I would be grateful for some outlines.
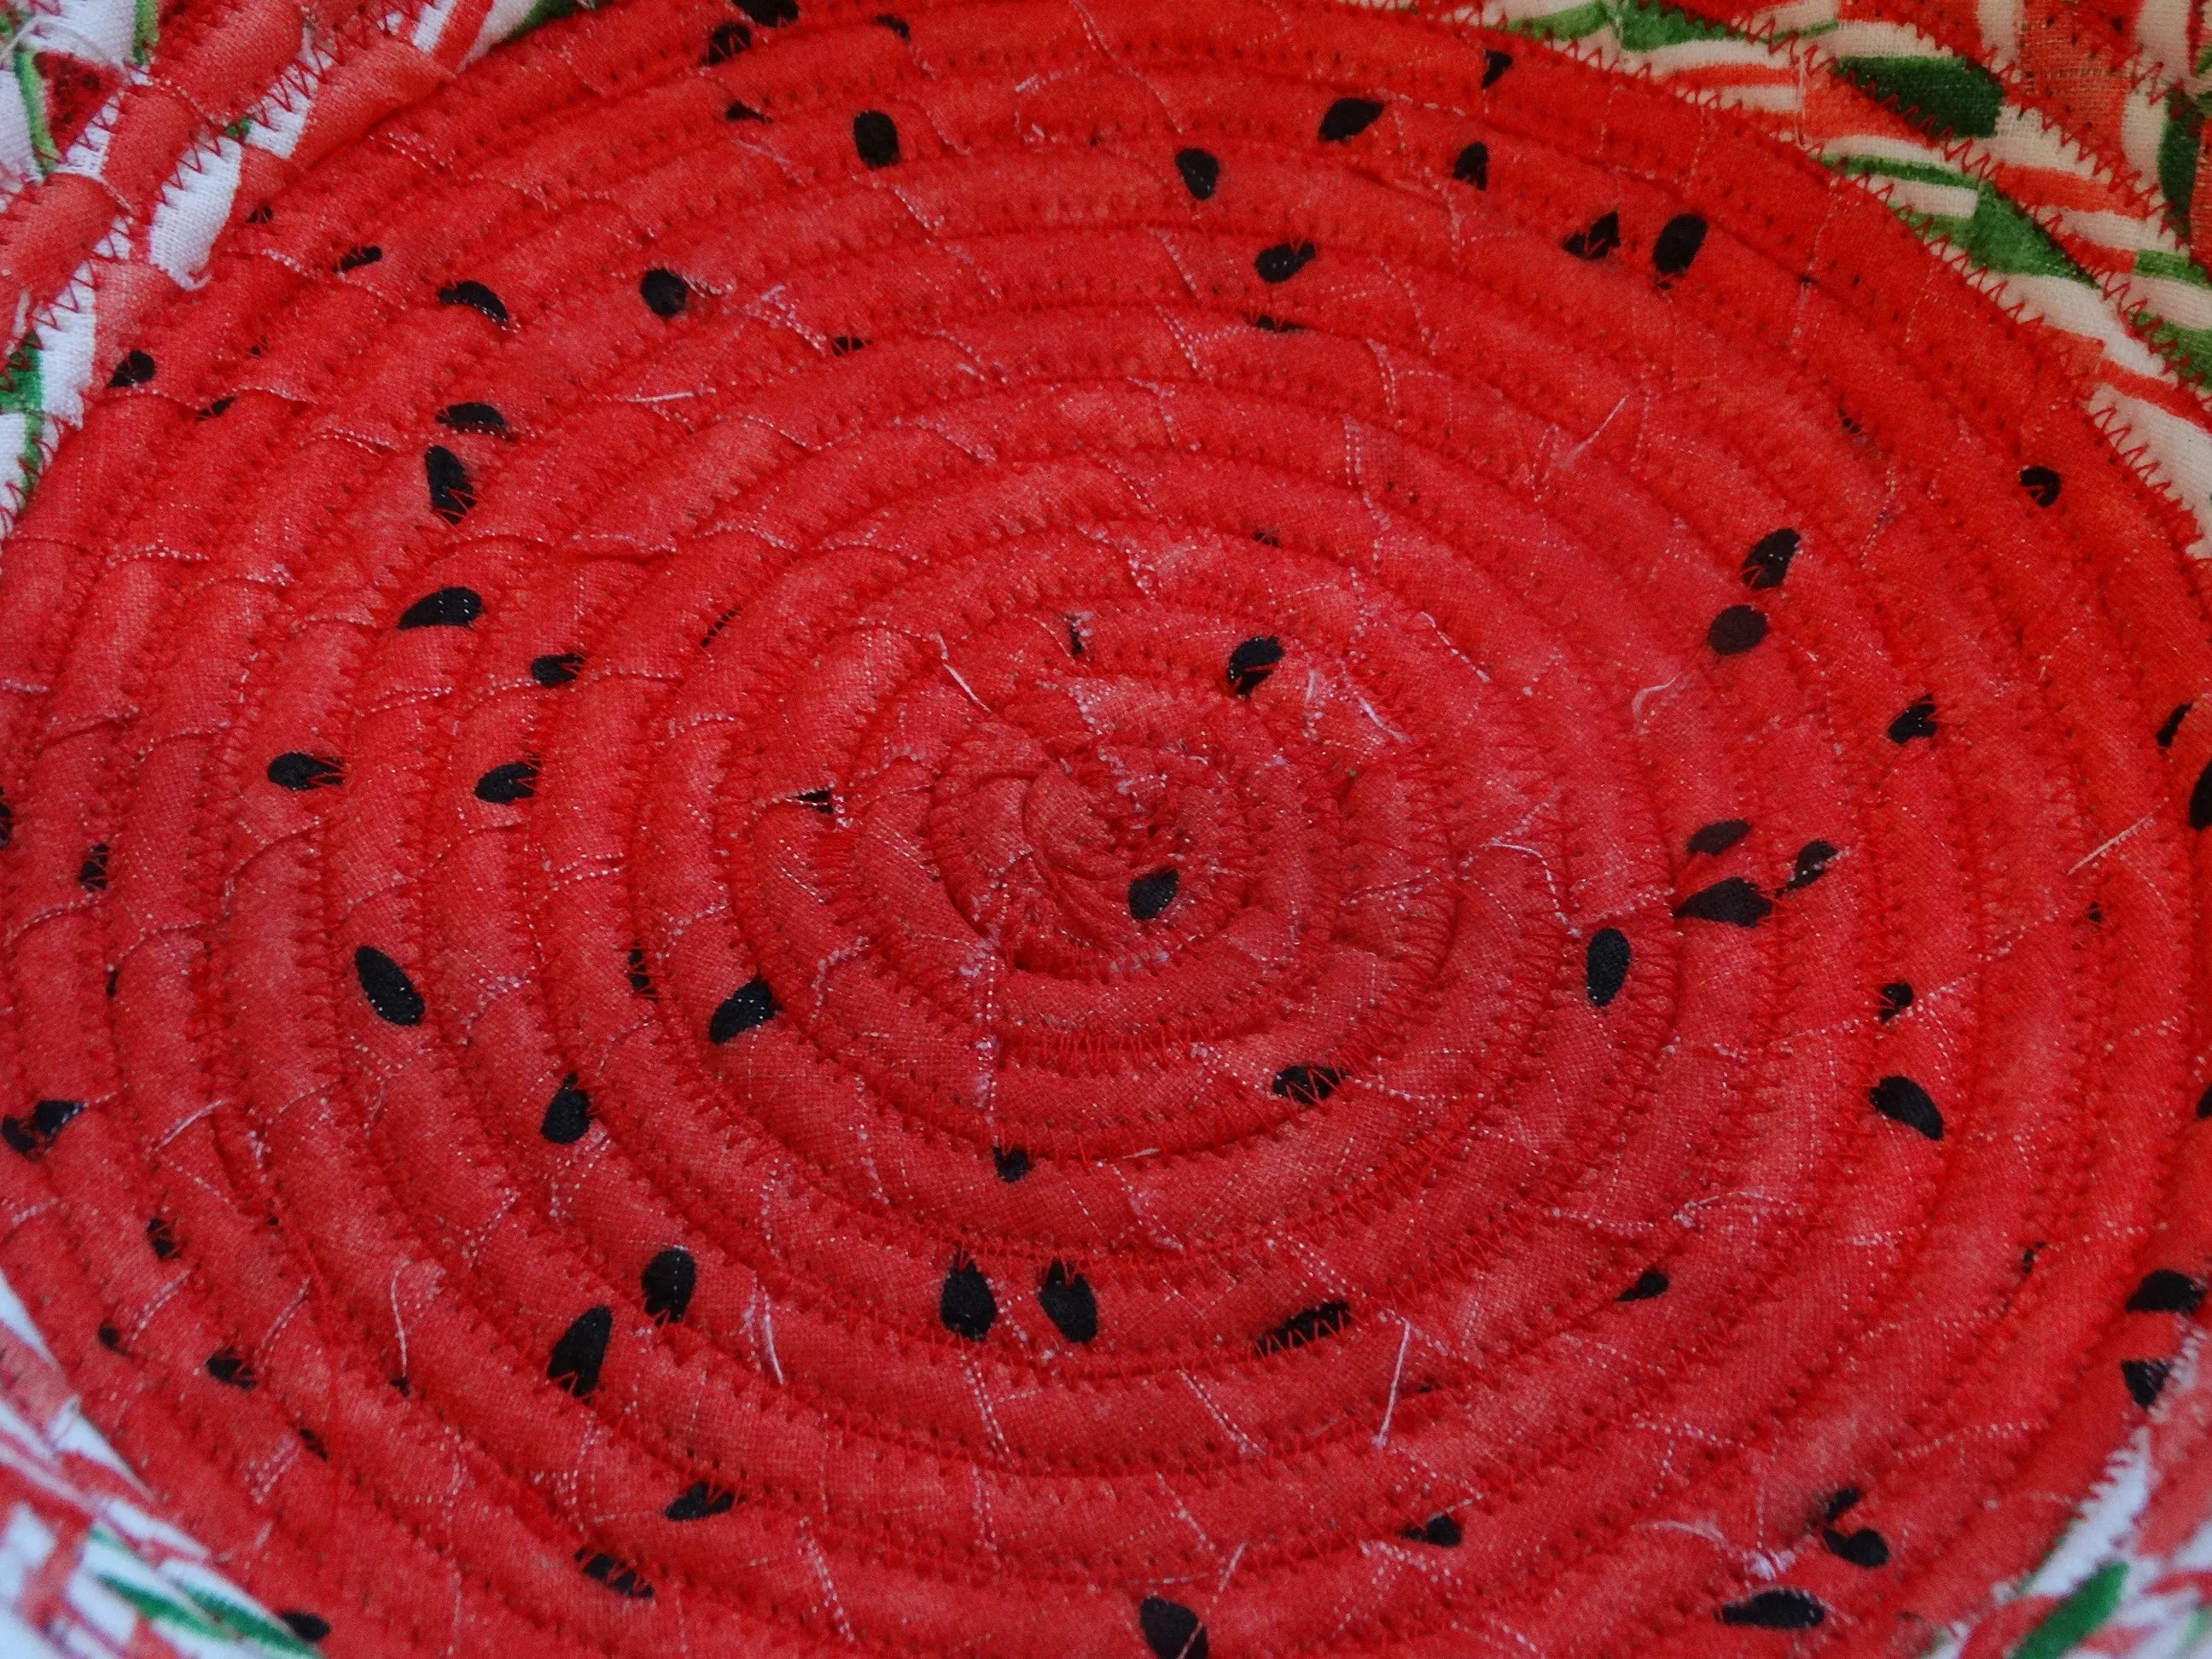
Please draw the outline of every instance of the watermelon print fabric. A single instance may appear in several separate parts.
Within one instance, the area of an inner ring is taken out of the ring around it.
[[[1017,0],[71,0],[14,9],[0,120],[0,1654],[1033,1654],[2180,1656],[2212,1651],[2212,1383],[2202,1364],[2212,1099],[2211,276],[2192,240],[2212,33],[2190,5],[1804,0],[1784,7]]]

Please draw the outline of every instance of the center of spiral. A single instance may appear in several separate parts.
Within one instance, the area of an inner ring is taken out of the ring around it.
[[[933,790],[928,838],[951,902],[988,949],[1023,971],[1087,977],[1161,956],[1199,926],[1241,833],[1242,811],[1225,757],[1187,714],[1164,706],[1160,689],[1118,677],[1066,680],[979,718],[975,730],[955,748]]]

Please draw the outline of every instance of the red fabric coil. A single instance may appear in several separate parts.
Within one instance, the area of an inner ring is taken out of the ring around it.
[[[555,25],[303,171],[139,337],[145,357],[59,450],[0,568],[0,755],[12,1229],[0,1250],[106,1431],[258,1595],[328,1624],[330,1651],[1102,1654],[1911,1652],[2042,1547],[2163,1382],[2207,1267],[2200,1136],[2203,845],[2206,617],[2186,520],[2113,453],[2047,334],[2001,315],[1871,198],[1728,116],[1501,38],[1325,6],[789,5],[663,0]]]

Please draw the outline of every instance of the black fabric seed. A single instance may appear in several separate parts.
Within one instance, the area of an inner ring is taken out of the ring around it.
[[[50,1146],[61,1129],[82,1110],[82,1102],[64,1100],[43,1100],[38,1103],[27,1118],[11,1115],[0,1121],[0,1137],[14,1150],[27,1158],[36,1158]]]
[[[612,1333],[613,1317],[611,1307],[602,1304],[592,1307],[576,1317],[554,1346],[548,1363],[548,1379],[580,1399],[587,1396],[598,1388],[604,1359]]]
[[[210,1356],[205,1362],[206,1371],[217,1381],[241,1390],[250,1390],[258,1384],[258,1377],[252,1366],[234,1347],[225,1346]]]
[[[1826,1608],[1816,1598],[1802,1591],[1786,1589],[1764,1589],[1744,1600],[1725,1605],[1717,1615],[1723,1624],[1782,1630],[1809,1629],[1823,1623]]]
[[[646,1311],[658,1323],[680,1322],[684,1316],[696,1285],[697,1273],[696,1262],[690,1253],[680,1247],[672,1246],[658,1252],[641,1270],[641,1283]]]
[[[1674,914],[1677,918],[1712,921],[1747,928],[1754,927],[1773,910],[1772,903],[1749,882],[1741,878],[1729,878],[1695,892],[1676,907]]]
[[[435,418],[439,423],[458,433],[499,436],[507,436],[508,428],[500,410],[489,404],[480,402],[461,402],[441,409]]]
[[[877,15],[872,21],[878,26],[889,30],[902,40],[910,40],[910,28],[905,20],[895,15],[885,14]]]
[[[1900,745],[1918,738],[1932,738],[1939,729],[1936,717],[1936,702],[1932,697],[1923,697],[1914,702],[1895,717],[1887,728],[1889,741]]]
[[[1336,1067],[1298,1063],[1285,1067],[1276,1074],[1270,1084],[1272,1092],[1300,1106],[1312,1106],[1326,1100],[1342,1082],[1345,1073]]]
[[[216,399],[195,415],[195,421],[204,421],[218,417],[232,406],[234,398],[229,395]]]
[[[338,786],[343,781],[342,765],[338,759],[290,750],[274,757],[269,763],[265,774],[270,782],[287,790],[297,792]]]
[[[1870,1102],[1881,1115],[1911,1128],[1931,1140],[1941,1140],[1943,1133],[1943,1121],[1938,1108],[1925,1090],[1914,1080],[1899,1074],[1884,1077],[1868,1091]]]
[[[1805,844],[1796,855],[1791,876],[1782,890],[1786,892],[1799,890],[1820,878],[1830,864],[1838,854],[1839,849],[1822,840],[1814,840]]]
[[[901,158],[899,138],[896,124],[887,113],[870,109],[854,116],[851,127],[856,153],[864,165],[873,170],[895,165]]]
[[[403,630],[434,627],[469,627],[483,613],[481,598],[474,590],[462,586],[447,586],[435,591],[412,604],[398,618],[396,627]]]
[[[4,849],[12,841],[14,821],[13,806],[3,799],[0,797],[0,849]]]
[[[1383,105],[1380,100],[1353,97],[1344,97],[1337,100],[1328,107],[1319,125],[1317,137],[1323,143],[1342,143],[1362,132],[1382,113]]]
[[[1000,1181],[1009,1183],[1018,1182],[1029,1173],[1033,1166],[1029,1154],[1022,1147],[1001,1148],[994,1146],[992,1151],[994,1167]]]
[[[570,1072],[546,1104],[540,1128],[541,1137],[556,1145],[570,1145],[581,1139],[590,1127],[590,1104],[588,1094],[578,1086],[578,1075]]]
[[[1333,1300],[1298,1311],[1277,1327],[1263,1334],[1255,1340],[1255,1352],[1261,1356],[1303,1346],[1342,1331],[1350,1323],[1351,1310],[1346,1301]]]
[[[1698,252],[1707,233],[1707,224],[1702,216],[1692,213],[1676,216],[1667,222],[1653,245],[1652,258],[1655,269],[1663,277],[1679,276],[1688,270]]]
[[[830,343],[834,356],[842,357],[865,349],[870,343],[867,339],[854,336],[839,336],[832,337]]]
[[[510,316],[501,297],[487,286],[475,280],[463,280],[440,289],[436,297],[441,305],[467,307],[476,310],[492,321],[503,326],[510,323]]]
[[[301,1640],[311,1644],[319,1643],[329,1635],[331,1627],[326,1620],[313,1613],[295,1609],[279,1612],[277,1617]]]
[[[313,1455],[320,1460],[328,1461],[327,1449],[319,1435],[310,1429],[301,1426],[297,1429],[296,1432],[305,1449]]]
[[[1071,1341],[1087,1344],[1096,1337],[1098,1327],[1095,1295],[1085,1277],[1061,1261],[1054,1260],[1048,1266],[1036,1294],[1040,1306],[1062,1336]]]
[[[2206,1286],[2201,1282],[2175,1270],[2162,1268],[2149,1272],[2124,1304],[2128,1312],[2172,1313],[2193,1316],[2205,1300]]]
[[[1756,591],[1771,589],[1781,586],[1802,545],[1802,537],[1795,529],[1783,528],[1771,532],[1752,545],[1742,562],[1741,574],[1746,586]]]
[[[724,120],[733,123],[744,121],[766,123],[769,118],[763,112],[739,100],[733,100],[725,107]]]
[[[1725,657],[1748,652],[1762,642],[1768,631],[1769,623],[1765,614],[1749,605],[1734,605],[1723,610],[1708,627],[1707,643],[1717,654]]]
[[[1822,1519],[1828,1523],[1833,1523],[1861,1501],[1862,1494],[1859,1489],[1854,1486],[1847,1486],[1837,1490],[1827,1501],[1822,1511]]]
[[[1252,318],[1253,325],[1265,331],[1281,334],[1294,334],[1306,331],[1305,325],[1279,319],[1267,313],[1259,313]]]
[[[1184,1605],[1155,1595],[1145,1597],[1139,1609],[1139,1626],[1147,1645],[1157,1659],[1208,1659],[1208,1641],[1206,1627],[1196,1613]]]
[[[359,983],[374,1013],[388,1023],[403,1027],[419,1024],[426,1011],[425,1002],[409,976],[390,956],[373,947],[362,945],[355,952],[355,965]]]
[[[457,523],[475,505],[476,491],[465,465],[457,454],[441,446],[431,446],[425,452],[424,461],[430,508],[448,524]]]
[[[1752,826],[1747,820],[1728,819],[1713,822],[1703,826],[1688,839],[1687,850],[1691,854],[1717,855],[1736,845],[1749,833]]]
[[[1176,168],[1189,194],[1198,200],[1211,199],[1218,187],[1220,168],[1218,158],[1203,149],[1188,148],[1178,152],[1174,158]]]
[[[1589,227],[1565,238],[1561,244],[1563,250],[1578,259],[1593,262],[1602,258],[1619,246],[1621,240],[1618,212],[1609,211],[1592,222]]]
[[[2184,702],[2175,707],[2170,713],[2155,734],[2155,741],[2161,749],[2170,748],[2178,734],[2184,721],[2193,708],[2193,702]]]
[[[1586,949],[1585,975],[1587,994],[1593,1004],[1602,1008],[1610,1003],[1623,988],[1633,956],[1628,939],[1620,930],[1608,927],[1592,936]]]
[[[1133,919],[1141,922],[1157,918],[1173,902],[1179,888],[1179,872],[1172,867],[1164,867],[1131,880],[1127,890],[1127,906]]]
[[[1909,982],[1899,981],[1885,984],[1880,990],[1880,1006],[1877,1017],[1881,1023],[1887,1023],[1911,1006],[1915,1000],[1914,989]]]
[[[2212,1119],[2212,1087],[2208,1087],[2200,1096],[2197,1103],[2196,1116],[2199,1121]]]
[[[1419,1524],[1405,1528],[1400,1535],[1406,1540],[1447,1548],[1458,1547],[1463,1542],[1463,1532],[1460,1524],[1449,1514],[1437,1513]]]
[[[764,27],[774,27],[796,21],[799,13],[795,0],[735,0],[739,8],[754,24]]]
[[[1286,282],[1297,274],[1317,255],[1315,245],[1309,241],[1276,244],[1262,250],[1255,258],[1255,270],[1264,283],[1273,285]]]
[[[103,1323],[96,1328],[96,1337],[102,1346],[113,1352],[122,1352],[122,1334],[114,1326]]]
[[[181,1249],[172,1225],[166,1218],[157,1216],[149,1220],[145,1229],[145,1237],[150,1249],[157,1260],[167,1261],[175,1257]]]
[[[710,1042],[719,1045],[769,1020],[778,1011],[779,1006],[766,979],[757,975],[742,986],[720,1004],[711,1018],[708,1033]]]
[[[2201,830],[2212,825],[2212,761],[2209,761],[2193,787],[2188,811],[2188,822],[2193,830]]]
[[[1828,1527],[1822,1531],[1823,1544],[1831,1553],[1854,1565],[1870,1570],[1886,1565],[1890,1558],[1889,1548],[1882,1534],[1871,1528],[1861,1528],[1848,1534]]]
[[[1482,89],[1487,89],[1499,79],[1512,65],[1514,61],[1510,55],[1502,51],[1491,49],[1485,52],[1485,70],[1480,84]]]
[[[827,787],[803,792],[795,798],[799,803],[825,817],[834,817],[836,809],[833,793]]]
[[[559,653],[542,655],[533,659],[530,665],[531,676],[539,685],[550,689],[568,684],[575,679],[585,660],[584,655],[577,653]]]
[[[80,885],[88,891],[96,892],[105,890],[108,884],[108,865],[110,850],[106,843],[101,842],[88,848],[76,876]]]
[[[717,25],[709,33],[707,50],[702,59],[704,66],[715,66],[728,61],[749,49],[752,44],[750,32],[744,22],[732,19]]]
[[[987,1278],[973,1261],[963,1255],[956,1255],[940,1291],[939,1317],[948,1330],[968,1340],[980,1341],[985,1338],[997,1315],[997,1305]]]
[[[112,374],[108,384],[111,388],[131,387],[148,383],[156,376],[155,361],[143,349],[133,349],[125,356]]]
[[[2170,1378],[2172,1368],[2169,1360],[2153,1359],[2124,1359],[2119,1362],[2124,1382],[2129,1394],[2137,1406],[2147,1410],[2155,1403]]]
[[[1670,1287],[1671,1280],[1666,1273],[1657,1268],[1648,1268],[1643,1272],[1632,1284],[1617,1296],[1616,1300],[1624,1303],[1650,1299],[1664,1293]]]
[[[641,943],[632,943],[628,954],[628,976],[633,992],[649,999],[657,999],[657,993],[649,975],[647,957]]]
[[[661,319],[672,319],[683,313],[688,304],[690,289],[683,278],[675,272],[656,266],[646,271],[641,279],[639,288],[641,297],[649,310]]]
[[[1234,648],[1227,660],[1227,679],[1234,695],[1247,697],[1269,677],[1285,654],[1278,639],[1273,635],[1247,639]]]
[[[2061,477],[2055,471],[2045,465],[2030,465],[2021,469],[2017,479],[2038,506],[2047,508],[2054,504],[2061,491]]]
[[[479,778],[473,789],[476,798],[489,804],[508,805],[532,798],[538,769],[537,764],[527,760],[507,763],[489,769]]]
[[[338,259],[336,269],[339,273],[346,272],[380,262],[383,257],[383,250],[377,245],[362,245],[351,248]]]
[[[728,1512],[734,1505],[736,1496],[732,1491],[702,1481],[693,1484],[664,1510],[664,1517],[671,1522],[684,1522],[708,1518]]]
[[[1462,149],[1455,161],[1452,176],[1456,181],[1470,185],[1480,190],[1487,190],[1489,155],[1486,143],[1476,141],[1468,143]]]
[[[639,1576],[635,1571],[611,1555],[579,1547],[574,1557],[586,1575],[628,1599],[651,1600],[654,1594],[652,1585]]]

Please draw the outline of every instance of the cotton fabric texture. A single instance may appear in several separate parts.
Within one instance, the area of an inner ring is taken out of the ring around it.
[[[2212,292],[2191,243],[2197,23],[2158,14],[1684,13],[1623,3],[1446,15],[1310,1],[618,0],[590,12],[456,3],[388,14],[189,0],[159,16],[34,11],[18,50],[23,133],[0,260],[21,298],[1,407],[15,471],[0,562],[0,1236],[14,1642],[27,1652],[1054,1656],[2179,1654],[2202,1635],[2212,1467],[2197,1362],[2208,1245],[2212,451],[2196,379]]]

